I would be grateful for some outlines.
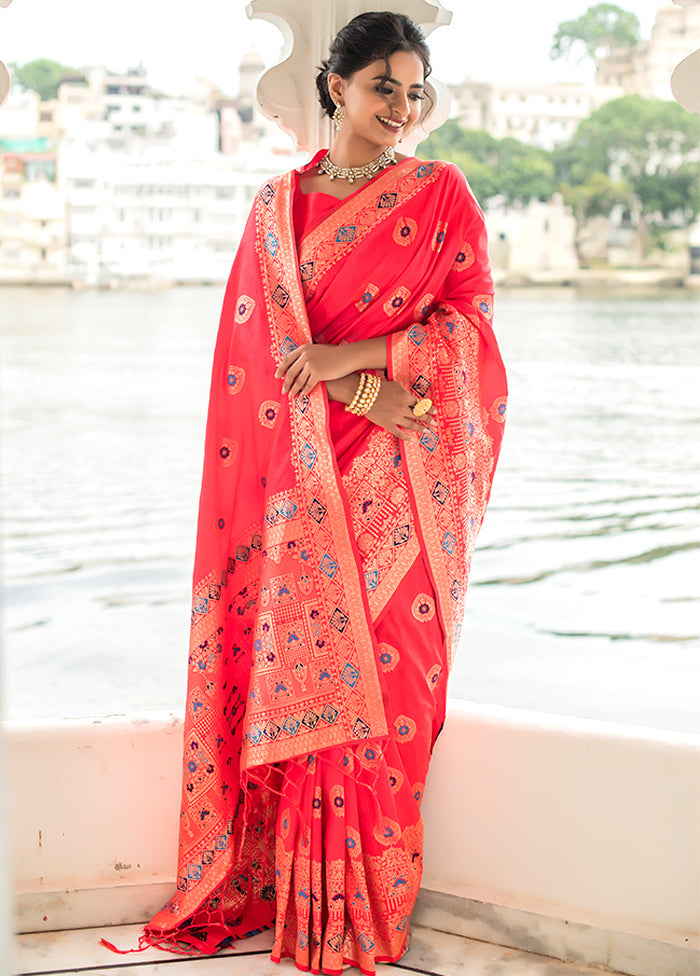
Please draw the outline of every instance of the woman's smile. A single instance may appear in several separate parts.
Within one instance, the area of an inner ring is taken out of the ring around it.
[[[400,130],[405,124],[405,120],[395,119],[379,116],[375,116],[382,126],[388,130],[395,132]]]

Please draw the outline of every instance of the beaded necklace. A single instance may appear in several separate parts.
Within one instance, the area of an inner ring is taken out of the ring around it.
[[[318,174],[327,173],[330,180],[338,178],[347,180],[351,184],[357,179],[364,177],[370,179],[378,172],[384,168],[395,163],[395,149],[389,145],[380,155],[362,166],[354,167],[339,167],[330,160],[330,151],[318,162]]]

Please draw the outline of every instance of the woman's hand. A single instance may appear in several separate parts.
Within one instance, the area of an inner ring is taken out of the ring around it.
[[[309,394],[319,382],[338,379],[349,373],[353,370],[351,344],[343,345],[304,343],[286,355],[279,365],[275,373],[276,378],[284,376],[282,392],[292,394]]]
[[[414,416],[412,409],[419,398],[409,392],[397,382],[382,379],[381,389],[375,402],[365,416],[374,423],[382,427],[402,440],[410,440],[414,434],[420,435],[425,427],[432,425],[436,412],[434,405],[427,412],[420,417]]]

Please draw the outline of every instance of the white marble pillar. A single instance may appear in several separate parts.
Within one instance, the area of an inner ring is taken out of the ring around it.
[[[10,77],[9,72],[5,64],[0,60],[0,107],[4,102],[9,94],[10,86]],[[12,2],[12,0],[0,0],[0,8],[7,8]]]
[[[8,831],[8,823],[7,788],[0,791],[0,861],[5,867],[0,876],[0,976],[9,976],[14,972],[13,923],[13,914],[11,884],[11,872],[7,867],[10,863],[11,848]],[[4,103],[10,91],[10,76],[6,65],[0,60],[0,106]],[[4,732],[0,726],[0,782],[7,784],[4,743]],[[7,8],[13,0],[0,0],[0,8]]]
[[[691,111],[700,113],[700,49],[690,54],[680,62],[671,75],[671,87],[674,98],[685,108]],[[672,0],[677,6],[686,7],[700,5],[700,0]]]
[[[439,0],[364,0],[252,0],[245,9],[249,17],[267,20],[279,28],[285,38],[281,61],[262,75],[257,84],[256,95],[259,108],[265,116],[275,121],[292,139],[298,148],[312,153],[330,143],[331,121],[322,115],[316,92],[315,81],[316,70],[327,55],[329,46],[339,29],[356,15],[371,10],[382,9],[405,13],[418,24],[427,36],[437,27],[449,24],[452,16]],[[416,145],[448,117],[450,98],[445,86],[431,76],[427,87],[435,104],[422,127],[416,126],[413,131],[402,143],[402,152],[413,153]]]

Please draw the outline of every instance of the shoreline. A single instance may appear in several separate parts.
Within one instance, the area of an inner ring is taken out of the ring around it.
[[[700,274],[686,274],[667,269],[582,269],[566,272],[534,272],[524,273],[510,272],[500,269],[493,269],[494,284],[499,290],[566,289],[582,291],[605,289],[618,289],[622,291],[644,290],[683,291],[700,293]],[[204,279],[188,281],[149,278],[123,279],[114,279],[88,283],[57,276],[52,279],[0,280],[0,288],[63,288],[75,291],[141,291],[154,292],[176,288],[214,288],[225,287],[226,279]]]

